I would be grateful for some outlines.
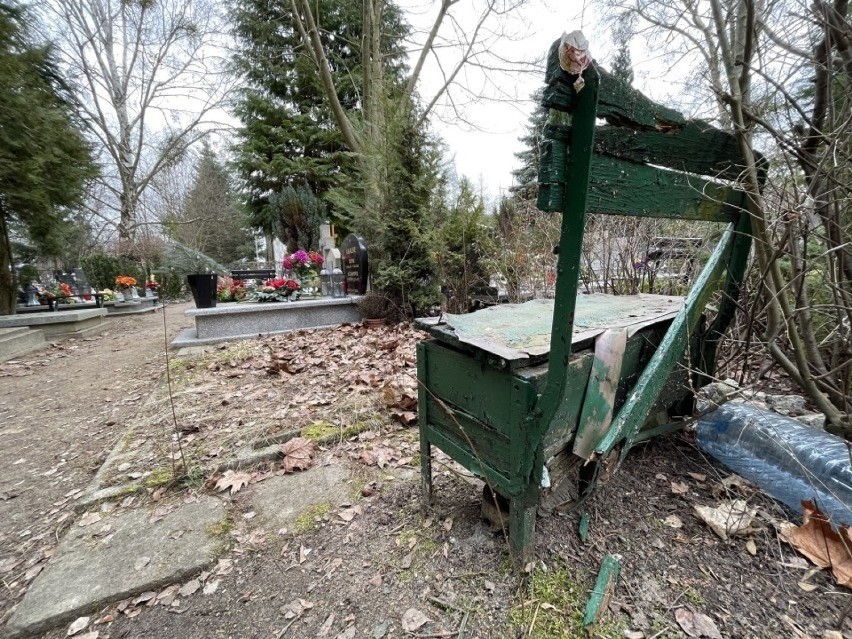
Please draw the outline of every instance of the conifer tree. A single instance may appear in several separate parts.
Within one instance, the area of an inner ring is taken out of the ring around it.
[[[86,180],[96,175],[89,149],[73,119],[66,88],[55,67],[50,48],[35,41],[32,34],[34,30],[27,13],[18,7],[0,2],[0,314],[15,313],[16,285],[9,228],[18,229],[42,254],[57,255],[62,251],[63,234],[72,215],[71,208],[81,201]]]
[[[524,149],[514,155],[521,162],[521,167],[512,171],[516,183],[509,189],[520,200],[535,200],[538,188],[538,176],[540,164],[540,146],[542,139],[544,127],[547,121],[547,109],[541,106],[542,90],[538,89],[530,96],[535,106],[528,120],[526,134],[518,139],[525,145]]]

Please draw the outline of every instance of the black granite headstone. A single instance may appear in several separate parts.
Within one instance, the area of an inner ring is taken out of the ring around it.
[[[367,246],[363,238],[354,234],[350,234],[344,240],[341,246],[341,252],[346,290],[347,294],[363,295],[367,292],[368,270],[368,255]]]

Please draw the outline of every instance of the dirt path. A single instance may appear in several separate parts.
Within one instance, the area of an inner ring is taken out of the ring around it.
[[[109,319],[108,329],[98,337],[60,342],[11,362],[0,364],[0,539],[0,628],[5,621],[10,609],[52,553],[63,530],[73,519],[74,498],[86,487],[123,430],[123,422],[136,411],[165,371],[163,311],[132,317]],[[165,311],[169,341],[191,321],[183,313],[188,304],[169,305]]]

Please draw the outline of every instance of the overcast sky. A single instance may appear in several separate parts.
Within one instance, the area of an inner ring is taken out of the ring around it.
[[[476,129],[458,122],[449,111],[438,112],[432,119],[434,130],[446,141],[449,155],[454,159],[459,174],[468,176],[477,187],[482,183],[489,205],[512,185],[511,171],[519,166],[514,155],[524,147],[517,139],[525,133],[525,126],[533,107],[530,96],[533,91],[543,85],[543,69],[500,78],[501,89],[515,96],[514,104],[484,100],[467,106],[465,112],[468,119],[476,123]],[[529,0],[510,27],[519,40],[501,45],[500,55],[528,58],[543,58],[553,41],[559,38],[564,31],[581,30],[587,38],[594,58],[609,68],[614,52],[610,34],[597,18],[589,0]],[[634,85],[654,99],[664,100],[679,96],[682,91],[673,78],[683,77],[684,69],[673,71],[662,61],[646,53],[644,43],[638,38],[630,44],[635,77]],[[439,2],[427,0],[399,0],[411,24],[420,29],[426,29],[437,12]],[[428,100],[442,83],[442,77],[435,63],[425,69],[420,91],[421,98]],[[462,10],[477,6],[477,0],[464,0],[453,7],[464,24],[475,25],[475,16],[465,15]],[[473,72],[465,80],[473,87],[479,86],[480,81]]]

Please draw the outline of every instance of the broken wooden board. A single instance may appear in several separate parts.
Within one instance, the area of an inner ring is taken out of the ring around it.
[[[519,304],[506,304],[490,307],[473,313],[461,315],[446,314],[441,318],[444,322],[418,320],[418,324],[439,339],[444,339],[448,332],[460,342],[474,346],[486,352],[510,361],[524,360],[549,354],[553,317],[554,299],[541,299]],[[600,293],[578,295],[574,317],[572,343],[576,344],[596,337],[607,329],[626,328],[629,337],[645,326],[673,318],[681,308],[683,301],[682,297],[644,294],[618,296]]]
[[[606,555],[603,560],[590,598],[586,607],[583,623],[584,629],[599,621],[609,602],[615,589],[620,570],[619,559],[613,555]]]

